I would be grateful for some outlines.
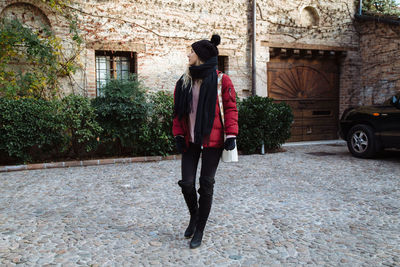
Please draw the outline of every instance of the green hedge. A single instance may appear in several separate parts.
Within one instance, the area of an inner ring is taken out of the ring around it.
[[[260,153],[262,144],[264,144],[265,149],[268,150],[279,148],[290,136],[290,129],[293,118],[292,112],[289,106],[285,103],[276,103],[270,98],[255,96],[251,96],[238,103],[239,115],[239,133],[237,141],[239,150],[240,150],[245,154]]]
[[[106,155],[128,155],[133,156],[138,155],[141,149],[140,138],[142,134],[142,127],[146,122],[148,114],[149,104],[146,99],[146,95],[142,85],[135,79],[127,81],[111,80],[100,92],[101,96],[92,100],[92,104],[95,109],[97,120],[103,130],[100,135],[100,147],[98,153]]]
[[[174,152],[175,143],[172,134],[173,106],[173,97],[171,93],[162,91],[156,93],[146,94],[142,85],[135,80],[125,82],[113,81],[101,92],[102,96],[90,100],[84,96],[70,95],[60,100],[10,99],[0,98],[0,164],[76,158],[85,158],[111,156],[166,155]],[[266,150],[277,148],[290,137],[290,128],[293,118],[289,105],[282,103],[274,103],[272,99],[253,96],[238,102],[239,116],[239,126],[238,147],[244,154],[259,153],[263,142]]]
[[[60,158],[77,158],[85,156],[97,146],[97,138],[101,130],[99,125],[96,120],[94,109],[90,104],[89,99],[83,96],[71,95],[61,100],[54,100],[48,101],[40,99],[10,99],[0,98],[0,153],[3,157],[0,162],[14,161],[17,162],[28,162],[42,160],[48,160]]]
[[[67,151],[67,155],[74,157],[78,157],[97,148],[98,143],[97,138],[102,130],[99,124],[96,120],[96,115],[94,107],[92,107],[89,99],[85,97],[77,95],[69,95],[61,100],[59,113],[62,118],[62,122],[64,131],[65,143],[63,149]]]
[[[142,133],[140,137],[141,149],[141,154],[146,155],[160,155],[164,156],[173,152],[175,147],[175,142],[172,133],[173,111],[174,104],[173,101],[173,96],[171,93],[163,91],[159,91],[156,93],[149,95],[149,116],[142,128]]]
[[[0,149],[3,153],[20,161],[26,162],[31,160],[36,151],[42,151],[37,154],[48,153],[52,150],[59,148],[64,143],[62,118],[57,112],[58,102],[52,101],[29,99],[9,100],[11,99],[0,98]]]
[[[162,155],[167,155],[174,151],[174,140],[172,134],[172,123],[173,97],[171,93],[161,91],[153,94],[146,94],[143,86],[135,78],[125,82],[114,80],[109,82],[107,86],[101,90],[101,96],[91,100],[83,96],[71,95],[60,100],[22,99],[17,100],[13,99],[0,98],[0,163],[14,163],[61,159],[113,156]]]

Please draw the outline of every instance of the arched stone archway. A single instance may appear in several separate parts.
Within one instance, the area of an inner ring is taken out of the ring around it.
[[[18,3],[13,3],[7,6],[2,10],[0,14],[0,18],[12,19],[16,19],[20,21],[24,25],[36,31],[41,32],[45,28],[51,29],[51,23],[49,19],[42,10],[38,7],[29,3],[17,2]]]

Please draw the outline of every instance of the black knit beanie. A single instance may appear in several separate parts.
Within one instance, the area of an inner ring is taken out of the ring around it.
[[[192,48],[199,58],[201,61],[205,62],[211,58],[212,57],[218,56],[219,52],[217,47],[220,43],[221,39],[219,35],[212,35],[211,41],[205,40],[201,40],[196,42],[192,44]]]

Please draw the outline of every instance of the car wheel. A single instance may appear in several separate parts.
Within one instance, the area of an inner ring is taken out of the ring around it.
[[[347,145],[350,152],[356,157],[365,158],[369,158],[374,156],[376,152],[376,140],[373,129],[369,126],[360,124],[352,127],[349,132],[347,138]]]

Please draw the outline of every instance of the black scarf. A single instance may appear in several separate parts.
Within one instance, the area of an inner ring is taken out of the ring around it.
[[[194,143],[202,145],[203,141],[208,139],[211,132],[215,116],[215,112],[217,93],[217,74],[216,70],[217,62],[217,57],[213,57],[201,65],[188,67],[193,80],[203,79],[200,90],[195,123],[194,135]],[[192,94],[191,85],[184,87],[183,84],[183,77],[181,77],[176,84],[174,113],[180,119],[190,114],[192,107]]]

